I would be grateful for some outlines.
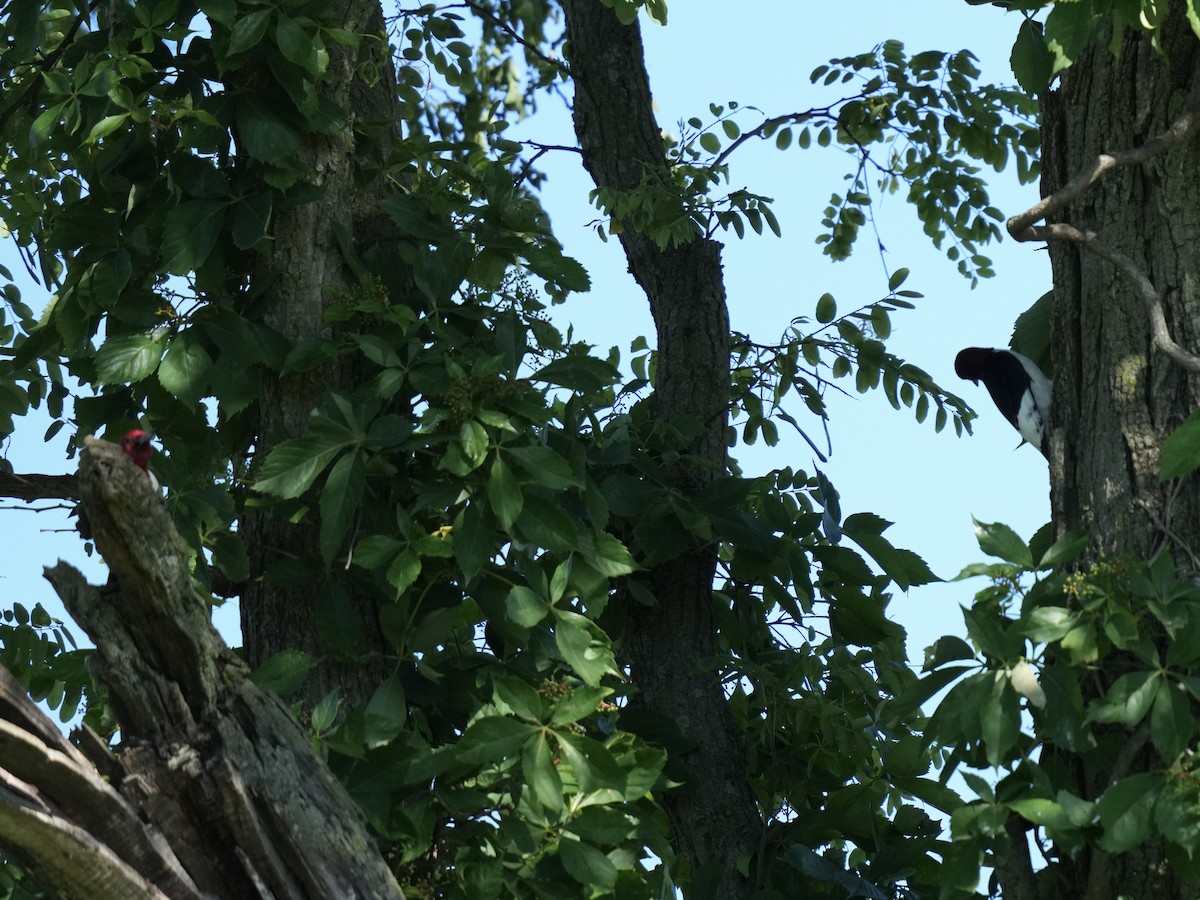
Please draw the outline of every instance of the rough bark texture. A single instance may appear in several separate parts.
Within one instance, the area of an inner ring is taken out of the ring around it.
[[[1148,320],[1142,303],[1114,266],[1070,244],[1050,244],[1056,296],[1056,369],[1052,501],[1057,529],[1089,528],[1100,553],[1149,556],[1166,543],[1184,568],[1195,569],[1200,539],[1200,479],[1190,478],[1160,487],[1158,451],[1165,436],[1200,404],[1200,380],[1151,349]],[[1165,62],[1144,38],[1129,35],[1119,59],[1100,46],[1065,73],[1062,87],[1044,101],[1044,194],[1055,191],[1102,152],[1133,147],[1166,130],[1184,107],[1200,69],[1200,49],[1180,10],[1164,26],[1162,38],[1168,58]],[[1200,142],[1192,138],[1140,167],[1112,171],[1062,218],[1079,227],[1097,232],[1108,242],[1138,261],[1164,298],[1167,320],[1175,341],[1194,354],[1200,345],[1200,257],[1200,200],[1195,175],[1200,169]]]
[[[1051,456],[1052,514],[1059,533],[1082,528],[1091,532],[1095,554],[1148,557],[1169,546],[1183,573],[1198,574],[1196,553],[1200,546],[1200,479],[1193,475],[1168,485],[1159,485],[1159,450],[1166,436],[1200,404],[1200,379],[1152,348],[1146,307],[1120,272],[1110,263],[1071,243],[1050,243],[1055,293],[1055,387]],[[1200,46],[1177,7],[1161,30],[1165,61],[1141,34],[1128,33],[1120,56],[1111,55],[1103,41],[1065,73],[1061,87],[1043,101],[1043,195],[1054,193],[1103,153],[1134,148],[1166,130],[1187,105],[1200,69]],[[1189,138],[1143,165],[1111,171],[1057,219],[1098,236],[1135,260],[1162,296],[1172,339],[1192,355],[1200,348],[1200,304],[1197,297],[1200,237],[1200,141]],[[1101,900],[1121,897],[1193,898],[1198,886],[1184,883],[1165,862],[1161,845],[1150,843],[1117,857],[1092,849],[1055,861],[1056,895]],[[1078,796],[1094,801],[1115,779],[1153,766],[1145,736],[1122,734],[1102,766],[1067,756],[1061,761],[1076,774]],[[1027,859],[1022,866],[1010,861],[997,869],[1005,900],[1037,898]],[[1105,673],[1098,673],[1095,691],[1105,690]]]
[[[211,624],[209,607],[191,585],[188,548],[143,473],[114,445],[89,439],[81,459],[80,486],[98,547],[115,577],[104,587],[89,585],[78,571],[63,562],[45,572],[71,615],[98,647],[91,665],[122,722],[122,753],[114,757],[90,734],[82,742],[92,761],[64,739],[0,669],[0,843],[18,851],[41,883],[63,897],[384,898],[402,894],[350,797],[315,754],[305,734],[279,699],[248,681],[246,665],[227,648]]]
[[[663,796],[680,852],[721,898],[748,896],[752,884],[737,872],[738,859],[757,850],[763,824],[745,776],[745,762],[736,727],[714,671],[704,666],[714,653],[712,591],[716,560],[715,546],[702,546],[655,569],[650,578],[656,602],[651,608],[631,602],[622,643],[639,693],[634,702],[650,713],[674,721],[694,749],[683,760],[689,776],[684,787]],[[646,293],[657,329],[658,353],[655,404],[661,420],[699,422],[702,430],[689,452],[694,460],[673,469],[673,487],[691,495],[724,471],[730,348],[729,329],[718,242],[702,238],[664,251],[650,238],[626,227],[619,236],[632,274]],[[574,121],[585,164],[597,186],[625,190],[637,188],[647,174],[668,172],[661,130],[654,119],[639,26],[624,26],[597,0],[565,0],[564,5],[575,94]]]
[[[295,344],[333,336],[324,311],[356,287],[337,236],[340,228],[359,245],[381,241],[373,208],[376,192],[358,183],[362,133],[374,130],[381,142],[391,139],[397,117],[390,61],[376,40],[367,39],[353,49],[331,44],[329,72],[318,88],[347,118],[346,127],[331,135],[307,134],[301,154],[322,194],[318,200],[279,211],[273,224],[273,256],[264,277],[270,280],[270,295],[263,322]],[[313,578],[298,586],[260,577],[273,565],[288,557],[309,562],[320,559],[316,526],[293,527],[284,517],[269,511],[247,513],[242,527],[252,554],[252,578],[242,596],[241,616],[245,652],[254,666],[280,651],[294,647],[325,658],[331,649],[321,636],[318,606],[322,601]],[[263,380],[256,453],[263,458],[277,443],[306,434],[310,414],[332,391],[349,395],[358,384],[360,374],[347,364],[332,364],[312,371]],[[380,659],[389,648],[381,632],[372,594],[357,594],[348,583],[339,615],[355,615],[365,642],[355,663],[325,662],[306,684],[306,694],[314,703],[334,687],[353,701],[366,699],[391,670],[386,664],[372,665],[361,660]],[[382,34],[384,26],[379,0],[339,0],[330,16],[351,34]],[[382,77],[374,86],[361,82],[358,72],[362,64],[375,64]],[[265,71],[243,75],[250,89],[256,77],[273,78]]]

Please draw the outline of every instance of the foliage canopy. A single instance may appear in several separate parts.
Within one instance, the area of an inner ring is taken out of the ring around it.
[[[759,858],[737,862],[763,889],[787,896],[803,883],[889,897],[906,891],[972,895],[980,863],[1011,809],[1070,844],[1096,824],[1030,760],[1015,687],[1026,640],[1061,644],[1073,663],[1095,662],[1107,643],[1137,650],[1127,611],[1056,607],[1053,579],[1027,592],[1018,622],[998,624],[1012,596],[987,597],[968,617],[968,633],[984,659],[927,724],[919,704],[965,672],[966,642],[938,643],[921,679],[907,667],[903,631],[885,616],[892,591],[936,580],[922,560],[884,537],[890,522],[868,512],[842,516],[837,491],[817,466],[744,474],[733,456],[693,491],[678,484],[706,422],[660,416],[655,404],[660,348],[639,339],[627,359],[601,355],[550,320],[548,307],[590,287],[586,270],[564,253],[539,202],[541,149],[508,139],[507,127],[571,84],[559,9],[545,2],[421,6],[348,30],[327,3],[146,0],[4,4],[1,219],[51,302],[37,315],[3,268],[5,356],[0,361],[0,431],[44,403],[57,430],[120,432],[135,420],[153,425],[168,450],[157,463],[177,527],[193,549],[198,586],[255,579],[310,591],[325,652],[292,649],[257,663],[257,681],[291,698],[329,764],[361,806],[406,888],[431,896],[668,896],[676,883],[699,890],[705,879],[678,851],[660,798],[688,780],[687,743],[674,723],[641,713],[625,649],[631,610],[657,603],[649,575],[701,546],[715,548],[714,653],[692,662],[723,688],[745,752],[745,773],[765,825]],[[930,238],[970,281],[993,274],[982,248],[1000,234],[980,168],[1014,165],[1024,181],[1037,176],[1036,105],[1024,91],[981,84],[970,52],[910,54],[895,41],[815,68],[811,81],[848,92],[818,109],[768,114],[729,102],[688,120],[661,171],[646,171],[635,189],[597,186],[603,234],[640,233],[665,252],[703,239],[780,229],[768,196],[728,185],[739,146],[768,138],[781,150],[837,147],[849,160],[848,187],[831,195],[817,238],[832,259],[848,258],[879,194],[903,191]],[[960,433],[972,419],[965,403],[886,349],[892,318],[920,298],[899,268],[874,300],[844,310],[826,293],[774,343],[735,334],[728,383],[728,447],[779,440],[779,422],[800,431],[827,418],[823,394],[840,379]],[[282,218],[328,200],[313,144],[350,134],[359,211],[377,239],[364,241],[359,221],[331,225],[346,280],[327,287],[322,320],[300,341],[270,324],[282,281],[270,262]],[[120,725],[62,623],[18,605],[4,613],[0,659],[38,699],[111,737]],[[1114,696],[1083,712],[1065,673],[1046,688],[1057,740],[1078,751],[1092,724],[1150,722],[1150,740],[1167,757],[1187,742],[1178,701],[1150,656]],[[259,430],[263,385],[352,371],[309,410],[305,432],[270,441]],[[1126,819],[1133,804],[1173,789],[1144,779],[1097,803],[1104,849],[1120,850],[1148,834],[1149,818]],[[317,554],[269,554],[245,541],[239,523],[260,510],[317,531]],[[383,664],[388,673],[368,696],[303,694],[305,676],[328,661]],[[1010,780],[965,805],[934,770],[949,758],[973,767],[1011,766]],[[1161,602],[1155,619],[1168,633],[1193,628],[1162,561],[1133,577]],[[1160,832],[1187,850],[1180,810],[1161,798]],[[364,104],[354,91],[380,88],[396,97],[398,118]],[[350,50],[358,61],[340,106],[330,91]],[[955,843],[943,836],[928,808],[952,815]],[[987,573],[1019,595],[1018,569]],[[1022,545],[1011,567],[1050,559]],[[1041,793],[1003,796],[1016,776]],[[954,725],[962,708],[1001,711]],[[638,3],[605,4],[632,22]],[[995,526],[987,549],[1013,543]],[[352,599],[372,597],[373,617]]]

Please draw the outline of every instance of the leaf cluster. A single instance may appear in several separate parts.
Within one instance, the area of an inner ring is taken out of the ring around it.
[[[1027,545],[1004,525],[976,523],[981,549],[1001,561],[970,566],[959,577],[985,576],[992,579],[964,612],[969,641],[945,636],[927,651],[923,677],[899,703],[904,710],[948,688],[930,719],[925,733],[948,750],[946,777],[957,768],[978,799],[955,809],[950,820],[953,840],[947,862],[966,892],[975,868],[1011,852],[1012,835],[1030,829],[1047,860],[1088,847],[1117,855],[1148,841],[1164,841],[1169,861],[1188,878],[1196,877],[1194,859],[1200,836],[1195,811],[1198,796],[1195,763],[1187,749],[1195,734],[1195,711],[1200,695],[1196,633],[1200,626],[1200,590],[1189,580],[1179,578],[1168,552],[1151,561],[1106,559],[1072,571],[1068,564],[1087,546],[1086,534],[1069,534],[1052,543],[1046,528]],[[1069,752],[1093,774],[1086,778],[1063,761]],[[1049,869],[1035,877],[1053,878]]]
[[[334,228],[349,284],[330,285],[324,332],[299,343],[265,324],[273,222],[322,196],[303,143],[345,135],[345,112],[326,95],[331,53],[358,48],[363,84],[391,77],[382,35],[344,32],[318,3],[205,1],[81,6],[63,3],[5,18],[7,104],[2,217],[54,301],[38,320],[7,285],[0,413],[18,414],[40,402],[82,433],[145,421],[169,449],[154,460],[203,585],[212,566],[236,583],[252,569],[237,523],[261,506],[317,533],[314,554],[281,552],[253,575],[311,595],[326,657],[289,650],[260,667],[258,681],[288,695],[323,661],[384,663],[390,675],[361,703],[336,691],[298,712],[390,851],[407,888],[435,896],[669,896],[676,883],[703,883],[674,855],[659,798],[686,776],[671,767],[686,751],[672,722],[637,720],[621,651],[630,608],[656,602],[648,570],[700,549],[717,554],[718,651],[698,663],[723,683],[745,737],[749,776],[767,825],[759,879],[776,896],[840,885],[892,893],[936,882],[942,838],[920,801],[950,812],[956,801],[929,773],[934,762],[915,708],[888,707],[915,690],[901,630],[886,617],[892,591],[936,580],[920,558],[885,538],[889,522],[865,512],[843,516],[836,489],[816,467],[745,478],[733,463],[702,491],[684,494],[672,476],[704,423],[663,419],[654,402],[655,356],[645,341],[635,345],[634,380],[621,386],[620,356],[600,354],[549,323],[544,305],[589,287],[586,271],[563,253],[531,188],[539,181],[503,129],[560,76],[550,4],[473,4],[475,22],[429,6],[405,13],[399,23],[404,134],[395,140],[389,123],[356,121],[353,148],[360,183],[388,186],[376,206],[389,240],[358,244],[344,223]],[[829,139],[857,152],[871,143],[908,147],[918,205],[956,200],[934,232],[981,242],[992,232],[968,219],[987,207],[972,173],[945,162],[961,150],[1002,165],[1002,151],[984,150],[968,118],[1016,110],[1010,97],[975,89],[969,56],[905,58],[896,44],[837,66],[869,88],[828,114]],[[777,439],[779,421],[799,428],[791,391],[823,422],[823,390],[843,376],[942,426],[969,427],[965,405],[885,349],[893,314],[916,298],[897,271],[886,298],[840,316],[830,294],[775,347],[739,340],[729,400],[746,442]],[[695,124],[668,179],[601,201],[607,212],[668,246],[718,229],[779,232],[767,198],[743,189],[713,200],[710,189],[725,176],[712,133]],[[54,625],[12,610],[2,652],[32,690],[72,708],[89,688],[82,662]],[[263,385],[320,378],[336,366],[359,375],[354,388],[327,392],[300,435],[260,454],[254,425]],[[829,244],[847,253],[856,217],[834,209]],[[732,105],[710,109],[727,141],[741,140]],[[1025,132],[1005,124],[1014,153]],[[380,624],[383,646],[366,638]]]
[[[1128,34],[1149,34],[1152,48],[1163,54],[1160,29],[1168,14],[1170,4],[1161,0],[1087,0],[1030,4],[1021,0],[998,4],[1021,12],[1025,17],[1014,44],[1011,56],[1013,72],[1022,88],[1031,94],[1040,94],[1048,89],[1055,77],[1068,68],[1099,42],[1106,42],[1108,50],[1115,55],[1121,54]],[[1184,0],[1184,12],[1194,34],[1200,38],[1200,17],[1195,0]],[[1044,22],[1033,18],[1030,8],[1050,7]]]

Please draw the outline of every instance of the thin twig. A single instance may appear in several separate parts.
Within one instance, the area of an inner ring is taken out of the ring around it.
[[[1138,165],[1165,151],[1186,137],[1195,125],[1198,117],[1196,109],[1190,108],[1180,115],[1168,130],[1136,148],[1099,155],[1092,165],[1074,177],[1062,188],[1024,212],[1009,219],[1006,225],[1010,234],[1017,241],[1040,240],[1031,230],[1034,223],[1052,215],[1084,194],[1093,184],[1110,171],[1119,167]]]

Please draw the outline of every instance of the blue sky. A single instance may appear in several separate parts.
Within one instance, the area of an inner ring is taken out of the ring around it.
[[[919,552],[939,576],[951,579],[964,565],[981,559],[970,519],[1005,522],[1026,538],[1049,519],[1047,464],[1033,447],[1016,448],[1020,437],[993,407],[986,391],[953,375],[953,356],[965,346],[1006,346],[1016,317],[1050,287],[1049,258],[1035,246],[1006,241],[983,251],[993,259],[997,275],[974,289],[930,242],[900,194],[886,197],[876,215],[889,269],[910,268],[907,286],[926,295],[914,311],[894,313],[888,349],[928,371],[941,385],[965,398],[979,413],[973,436],[955,437],[952,428],[935,435],[931,418],[919,426],[909,411],[895,412],[880,391],[858,396],[848,378],[849,398],[829,392],[833,454],[825,470],[841,494],[842,514],[870,510],[896,523],[886,534],[894,544]],[[773,115],[828,105],[837,89],[810,85],[809,73],[827,59],[863,53],[886,39],[900,39],[909,51],[971,49],[988,81],[1011,84],[1008,55],[1021,19],[988,6],[972,7],[962,0],[915,4],[858,0],[831,5],[759,0],[736,5],[696,0],[672,3],[666,28],[642,22],[648,67],[659,124],[670,133],[692,115],[709,122],[708,104],[735,101]],[[730,186],[770,196],[784,236],[725,235],[724,266],[732,326],[763,341],[774,340],[797,315],[812,316],[817,299],[828,290],[847,311],[887,293],[887,275],[872,235],[866,229],[849,261],[832,263],[814,242],[829,194],[843,188],[848,158],[835,148],[779,151],[771,141],[745,144],[730,159]],[[626,358],[633,337],[654,334],[649,312],[615,240],[602,244],[587,226],[598,214],[585,201],[591,185],[573,154],[551,158],[544,200],[568,252],[582,261],[592,274],[593,290],[568,301],[561,317],[574,323],[577,336],[606,348],[615,344]],[[919,665],[924,647],[943,633],[964,631],[958,605],[969,602],[979,581],[918,587],[895,598],[889,610],[909,631],[909,654]],[[788,466],[812,471],[813,455],[803,441],[782,425],[780,446],[738,447],[735,452],[748,474]],[[1015,174],[987,172],[993,203],[1008,217],[1038,201],[1036,185],[1018,186]],[[571,141],[567,115],[547,106],[541,115],[510,130],[509,137],[538,140],[546,119],[553,119],[565,143]],[[818,423],[797,402],[793,411],[811,436],[820,435]]]
[[[998,275],[974,290],[926,239],[919,223],[900,195],[887,197],[876,215],[889,269],[910,268],[907,287],[925,294],[915,311],[895,313],[889,349],[930,372],[942,385],[968,399],[980,414],[973,437],[957,438],[892,409],[881,393],[830,398],[833,457],[823,468],[840,490],[843,514],[870,510],[896,523],[886,535],[897,545],[917,551],[944,578],[980,558],[970,519],[1007,522],[1026,538],[1049,518],[1046,464],[1031,446],[1014,450],[1020,438],[993,408],[983,388],[959,381],[953,374],[953,357],[962,346],[1005,346],[1015,318],[1051,285],[1048,260],[1036,247],[1006,242],[988,249]],[[1012,82],[1007,60],[1020,18],[959,0],[913,4],[851,0],[836,5],[757,0],[737,4],[676,0],[665,29],[642,21],[647,60],[660,125],[677,134],[677,123],[694,115],[708,121],[708,103],[736,102],[777,114],[825,105],[838,95],[808,82],[811,69],[831,58],[864,52],[885,39],[901,39],[909,51],[970,49],[979,57],[985,80]],[[730,158],[731,185],[772,197],[784,237],[725,237],[726,286],[733,327],[765,341],[777,338],[796,315],[812,315],[817,298],[828,290],[844,311],[885,296],[888,275],[868,232],[849,262],[832,263],[814,242],[822,210],[847,170],[846,157],[835,149],[778,151],[769,143],[749,143]],[[590,271],[594,287],[555,312],[560,323],[573,322],[577,338],[627,354],[634,337],[654,334],[644,297],[628,274],[618,242],[602,243],[588,225],[597,215],[586,199],[591,185],[573,153],[543,157],[549,176],[544,200],[561,241]],[[94,583],[106,580],[102,565],[86,556],[64,513],[5,510],[0,556],[5,601],[59,607],[40,570],[61,557],[81,567]],[[958,606],[969,601],[976,587],[972,582],[916,588],[894,600],[890,612],[910,631],[909,652],[918,665],[923,648],[940,634],[963,630]],[[70,472],[62,438],[46,447],[40,442],[48,421],[34,414],[21,421],[6,454],[18,472]],[[736,454],[749,474],[785,466],[812,469],[813,455],[803,441],[785,432],[779,447],[737,448]],[[566,113],[549,100],[539,114],[509,130],[508,137],[554,143],[573,142]],[[1018,188],[1013,174],[990,176],[993,204],[1010,216],[1037,201],[1036,185]],[[216,614],[220,628],[232,638],[237,612],[230,605]],[[26,301],[38,308],[47,298],[38,288],[22,282]],[[0,264],[23,271],[10,245],[0,245]],[[812,435],[821,432],[816,422],[796,413]]]

